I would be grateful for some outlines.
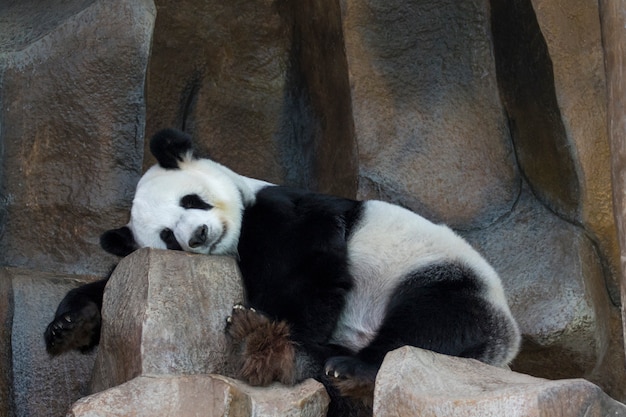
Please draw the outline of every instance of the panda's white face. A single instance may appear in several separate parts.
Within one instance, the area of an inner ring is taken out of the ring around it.
[[[206,254],[236,254],[243,208],[241,193],[229,176],[224,172],[222,166],[212,161],[203,159],[181,161],[178,169],[165,169],[156,164],[146,172],[138,184],[131,211],[131,218],[128,225],[138,246],[166,249],[180,249],[190,252]]]

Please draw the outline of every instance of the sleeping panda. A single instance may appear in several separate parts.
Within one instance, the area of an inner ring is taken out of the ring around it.
[[[521,334],[508,306],[500,279],[492,267],[465,241],[444,225],[436,225],[409,210],[380,201],[357,201],[276,185],[239,175],[220,164],[194,155],[190,136],[170,128],[155,134],[149,147],[159,163],[148,170],[138,183],[128,225],[103,233],[100,244],[106,251],[123,257],[141,247],[178,250],[207,255],[232,255],[238,260],[247,297],[245,305],[235,305],[226,327],[238,359],[239,377],[253,385],[266,385],[276,380],[290,385],[312,376],[323,382],[330,392],[335,415],[349,415],[340,409],[341,398],[350,398],[371,404],[375,377],[386,353],[405,344],[496,365],[508,364],[517,353]],[[75,289],[63,301],[45,335],[49,352],[57,353],[70,349],[86,350],[98,343],[104,280]]]

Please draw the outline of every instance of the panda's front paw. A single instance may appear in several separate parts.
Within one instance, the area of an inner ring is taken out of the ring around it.
[[[78,308],[68,310],[61,313],[58,312],[54,319],[47,327],[44,333],[44,337],[46,344],[46,349],[48,353],[54,356],[70,350],[76,349],[83,353],[91,351],[99,342],[100,337],[101,317],[98,306],[93,302],[87,302]]]
[[[296,365],[295,360],[295,347],[290,338],[289,325],[285,322],[279,322],[271,321],[268,317],[252,308],[248,308],[241,305],[235,305],[231,315],[227,320],[226,332],[232,343],[234,360],[236,364],[238,377],[251,385],[264,386],[276,381],[289,385],[295,384]]]
[[[365,362],[355,357],[349,356],[337,356],[327,359],[324,369],[325,376],[328,380],[339,392],[343,396],[361,400],[366,405],[371,406],[373,399],[374,387],[376,376],[378,370],[377,366]]]

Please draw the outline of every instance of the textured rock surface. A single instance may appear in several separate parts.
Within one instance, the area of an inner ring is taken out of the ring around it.
[[[626,416],[626,406],[608,397],[601,389],[587,381],[580,379],[553,381],[536,378],[483,364],[477,361],[450,357],[419,349],[405,347],[388,354],[378,375],[374,403],[374,417],[414,415],[417,409],[421,417],[457,417],[509,417],[562,416],[575,417]]]
[[[626,1],[621,0],[617,1],[605,0],[599,2],[601,8],[602,30],[605,52],[605,62],[607,74],[609,134],[611,151],[613,194],[613,198],[615,209],[615,221],[617,228],[621,250],[620,266],[621,278],[622,322],[626,323],[626,277],[626,140],[626,88],[623,82],[626,78],[626,67],[623,58],[626,53],[626,36],[623,31],[626,26]]]
[[[618,265],[618,247],[611,202],[610,159],[610,153],[606,125],[606,88],[598,4],[584,1],[542,0],[514,0],[515,7],[501,2],[494,2],[492,22],[499,82],[502,98],[511,121],[511,132],[521,170],[531,186],[535,195],[553,211],[575,223],[582,223],[603,254],[606,271],[606,284],[615,303],[619,302]]]
[[[177,126],[194,134],[201,148],[225,164],[242,173],[271,181],[322,189],[338,194],[353,195],[356,184],[356,166],[348,82],[338,4],[331,0],[318,1],[278,2],[263,0],[211,1],[177,0],[156,0],[158,11],[148,77],[148,111],[146,131],[149,135],[164,127]],[[155,160],[147,155],[145,166],[151,165]]]
[[[155,11],[150,0],[130,0],[118,2],[77,0],[42,3],[32,0],[18,2],[4,2],[0,10],[0,78],[2,131],[0,135],[3,144],[0,192],[0,251],[5,265],[79,273],[106,273],[114,260],[98,249],[98,235],[112,225],[126,222],[126,210],[141,170],[145,118],[144,83]]]
[[[34,416],[56,416],[63,415],[72,403],[88,393],[88,386],[95,357],[95,354],[83,355],[74,352],[51,358],[46,354],[43,333],[49,321],[53,318],[56,307],[67,291],[94,278],[85,276],[72,278],[60,275],[14,268],[1,268],[0,273],[0,289],[5,290],[12,287],[12,291],[0,293],[0,299],[13,301],[9,305],[3,304],[0,308],[0,321],[9,325],[1,330],[3,336],[9,337],[0,339],[0,352],[8,354],[8,358],[0,354],[0,371],[3,376],[0,384],[4,383],[4,378],[12,376],[12,387],[7,392],[13,396],[3,396],[8,402],[0,402],[0,415],[21,417]],[[0,393],[6,393],[6,387],[1,387]],[[6,408],[12,402],[12,411]],[[10,310],[7,317],[7,305]]]
[[[171,416],[184,417],[201,416],[262,417],[286,416],[291,417],[325,417],[329,399],[322,385],[314,380],[308,380],[292,388],[276,385],[265,388],[253,388],[233,379],[216,375],[188,375],[186,376],[162,376],[154,377],[142,376],[118,386],[82,399],[72,406],[67,416],[76,417],[123,417],[127,416],[144,417]]]
[[[592,242],[581,228],[573,225],[554,215],[534,198],[526,186],[513,213],[488,229],[465,234],[468,240],[483,252],[499,272],[504,282],[514,316],[518,319],[524,338],[523,350],[513,364],[513,369],[539,376],[557,378],[587,377],[618,393],[622,392],[619,382],[623,376],[619,370],[623,368],[624,358],[620,351],[609,347],[613,343],[621,345],[619,326],[614,326],[616,310],[610,307],[610,301],[603,288],[586,284],[591,280],[602,281],[603,273],[601,261]]]
[[[366,2],[347,0],[342,3],[344,32],[352,93],[352,102],[359,161],[359,181],[358,196],[362,198],[380,198],[398,203],[416,210],[429,218],[463,228],[473,228],[487,225],[509,211],[519,191],[520,183],[507,127],[507,121],[498,97],[495,69],[489,37],[489,8],[485,0],[457,1],[429,1],[374,0]]]
[[[533,276],[542,276],[554,266],[553,276],[565,284],[573,276],[579,283],[579,290],[569,294],[585,299],[577,304],[592,306],[598,321],[576,320],[578,329],[587,328],[591,337],[586,349],[597,351],[584,365],[582,356],[573,361],[558,361],[558,367],[546,366],[543,358],[578,355],[579,349],[572,347],[584,345],[571,329],[554,335],[565,350],[559,354],[539,340],[543,339],[540,320],[535,320],[532,331],[528,331],[526,349],[516,363],[520,370],[543,376],[586,376],[620,398],[624,398],[624,371],[623,338],[616,306],[619,302],[619,250],[611,203],[610,156],[606,125],[606,90],[598,4],[583,1],[565,2],[558,0],[515,0],[512,7],[501,2],[492,2],[492,26],[500,92],[510,120],[511,133],[520,169],[537,199],[559,217],[578,226],[579,237],[571,247],[561,233],[548,232],[539,225],[545,221],[560,223],[564,231],[573,228],[546,211],[531,227],[537,227],[544,250],[537,250],[531,239],[526,241],[530,246],[506,243],[499,246],[513,250],[500,253],[510,256],[516,265],[514,251],[524,252],[534,266]],[[529,292],[525,297],[516,297],[521,304],[516,311],[546,311],[541,306],[531,307],[534,299]],[[502,272],[516,278],[514,286],[520,286],[522,269],[503,267]],[[574,263],[562,261],[578,252],[582,260],[573,272]],[[577,362],[583,366],[583,373],[561,373]],[[571,311],[577,303],[572,299],[558,311]],[[541,284],[544,294],[548,287],[547,281]],[[587,256],[580,252],[581,242]],[[519,315],[523,322],[528,315]],[[566,256],[555,256],[559,252]]]
[[[6,270],[0,268],[0,417],[6,417],[11,415],[10,413],[13,408],[13,398],[12,393],[13,389],[11,339],[13,316],[13,295],[12,280]]]
[[[580,192],[578,217],[598,246],[607,264],[606,283],[615,302],[619,304],[619,249],[613,215],[611,173],[607,168],[611,163],[610,148],[607,133],[607,102],[606,79],[598,3],[581,0],[532,0],[539,24],[545,38],[553,68],[555,88],[562,121],[568,138],[568,146],[575,162]]]
[[[147,88],[149,92],[147,104],[149,109],[146,130],[149,135],[164,127],[177,126],[198,134],[201,143],[208,140],[211,153],[226,163],[231,162],[254,170],[249,174],[264,175],[268,180],[277,181],[284,178],[278,154],[278,141],[285,137],[288,122],[282,118],[287,84],[286,70],[289,66],[289,46],[291,42],[291,24],[283,19],[271,1],[235,1],[226,3],[218,1],[199,2],[192,0],[183,1],[157,0],[158,11]],[[147,164],[153,164],[152,156],[146,156]]]
[[[92,392],[97,392],[125,382],[137,376],[148,375],[214,373],[231,374],[227,364],[227,345],[224,328],[234,304],[244,301],[238,268],[233,258],[195,255],[172,251],[140,249],[121,261],[107,285],[103,307],[103,321],[102,338],[92,378]]]

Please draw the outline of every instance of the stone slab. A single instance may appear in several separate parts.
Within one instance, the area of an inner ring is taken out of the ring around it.
[[[227,257],[209,256],[146,248],[137,251],[122,260],[111,277],[105,292],[102,314],[103,319],[102,336],[93,376],[92,392],[97,392],[123,383],[140,375],[171,375],[216,373],[229,375],[228,348],[224,328],[234,304],[243,302],[243,291],[238,268],[235,259]]]
[[[287,387],[276,384],[263,388],[255,388],[233,379],[217,375],[182,375],[180,376],[141,376],[118,386],[84,398],[75,403],[69,412],[67,417],[164,417],[175,416],[179,417],[214,416],[245,417],[325,417],[329,400],[323,385],[311,379],[305,381],[294,387]]]
[[[586,380],[576,379],[553,381],[533,377],[490,366],[474,360],[451,357],[415,348],[404,347],[388,354],[377,377],[374,402],[374,417],[383,417],[414,415],[418,409],[420,417],[542,417],[577,417],[626,416],[626,406],[610,398],[599,388]]]

